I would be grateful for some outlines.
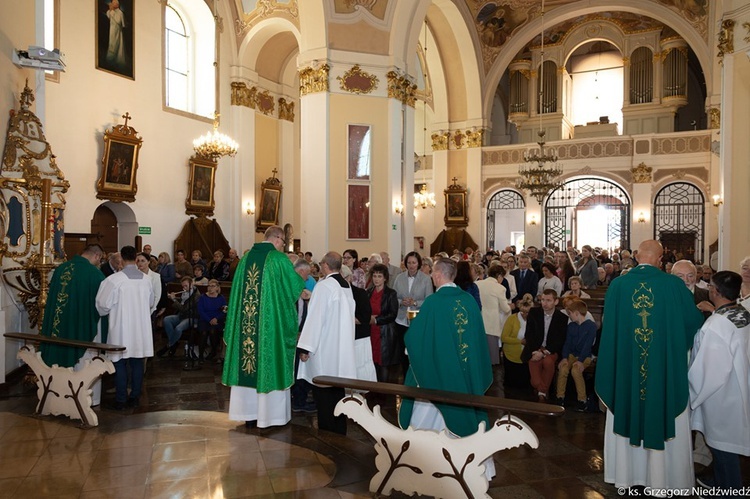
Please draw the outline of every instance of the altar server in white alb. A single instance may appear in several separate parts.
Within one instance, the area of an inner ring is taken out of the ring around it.
[[[108,355],[115,365],[115,403],[110,407],[117,410],[138,406],[141,393],[144,370],[144,359],[153,356],[153,339],[151,326],[150,313],[155,301],[151,280],[136,267],[136,249],[131,246],[125,246],[120,250],[124,266],[122,270],[111,275],[102,282],[96,297],[96,307],[101,316],[109,315],[109,332],[106,342],[127,347],[124,352],[113,352]],[[129,396],[127,390],[129,378],[131,387]]]
[[[703,434],[714,459],[714,486],[726,489],[731,487],[739,490],[743,485],[739,455],[750,456],[750,353],[749,349],[750,327],[750,312],[737,302],[742,282],[741,275],[730,271],[721,271],[714,275],[709,286],[709,298],[716,307],[715,312],[708,318],[695,338],[690,368],[688,374],[690,392],[691,418],[691,428]]]
[[[325,255],[321,264],[321,270],[326,277],[316,284],[309,303],[307,318],[299,339],[298,346],[301,351],[298,377],[312,383],[315,376],[334,376],[348,378],[358,378],[355,359],[355,302],[349,285],[340,273],[342,262],[341,254],[330,252]],[[318,421],[320,429],[346,434],[346,417],[342,415],[337,417],[332,416],[336,405],[344,396],[344,388],[322,387],[313,385],[313,393],[318,411]]]

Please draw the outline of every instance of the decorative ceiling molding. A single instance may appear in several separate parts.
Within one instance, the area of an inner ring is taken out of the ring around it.
[[[348,92],[358,94],[369,94],[378,87],[379,79],[374,75],[361,70],[360,66],[356,64],[349,70],[345,72],[342,76],[338,76],[337,79],[340,83],[340,88]]]

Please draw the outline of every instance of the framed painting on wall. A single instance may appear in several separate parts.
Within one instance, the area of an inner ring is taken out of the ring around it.
[[[260,208],[256,225],[256,232],[263,232],[268,228],[274,225],[279,225],[279,210],[282,188],[281,182],[276,177],[277,170],[274,168],[272,177],[266,179],[261,186],[261,199]]]
[[[186,199],[186,214],[195,215],[213,216],[215,205],[214,192],[217,163],[202,157],[195,155],[189,159],[189,172],[188,195]]]
[[[123,201],[134,201],[137,190],[136,176],[138,167],[138,156],[142,141],[134,128],[127,125],[130,116],[126,112],[125,119],[125,125],[117,125],[104,133],[104,152],[102,160],[103,169],[97,184],[97,199],[108,199],[116,202]]]
[[[96,68],[105,71],[134,80],[134,8],[135,0],[94,0],[96,5]]]
[[[444,192],[445,196],[445,213],[444,222],[447,227],[464,227],[468,226],[467,206],[467,193],[466,189],[456,183],[457,180],[454,176],[453,185],[449,186]]]

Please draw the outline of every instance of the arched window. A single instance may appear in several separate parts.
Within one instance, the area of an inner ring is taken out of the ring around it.
[[[509,189],[502,189],[492,196],[488,204],[487,221],[487,247],[494,249],[503,248],[509,245],[515,245],[520,248],[524,245],[525,215],[525,202],[523,198],[517,191]]]
[[[216,36],[214,18],[213,14],[203,0],[170,0],[164,8],[164,68],[165,72],[164,87],[165,106],[170,109],[211,118],[216,108],[216,69],[214,65]]]
[[[677,182],[666,185],[658,192],[654,201],[654,238],[660,240],[664,246],[682,255],[682,258],[703,263],[704,259],[704,236],[705,198],[699,188],[687,182]]]
[[[565,249],[569,243],[578,248],[586,244],[611,250],[630,247],[630,201],[627,194],[619,185],[607,180],[595,178],[583,178],[569,181],[559,188],[551,192],[545,203],[545,246]]]

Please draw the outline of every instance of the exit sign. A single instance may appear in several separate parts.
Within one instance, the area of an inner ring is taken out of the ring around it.
[[[151,232],[151,227],[147,227],[143,226],[144,227],[139,227],[138,230],[139,235],[149,235],[153,232]]]

